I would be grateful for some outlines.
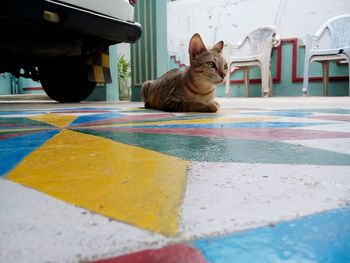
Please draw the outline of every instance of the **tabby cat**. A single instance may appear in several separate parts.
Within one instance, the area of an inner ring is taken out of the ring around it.
[[[195,33],[192,37],[189,43],[190,66],[186,70],[182,71],[178,69],[174,69],[166,73],[158,79],[145,82],[142,87],[142,92],[145,104],[145,108],[151,108],[161,110],[177,112],[215,112],[219,110],[219,104],[214,100],[215,85],[222,83],[227,73],[227,64],[225,59],[221,56],[224,44],[223,41],[219,41],[210,49],[206,48],[199,34]]]

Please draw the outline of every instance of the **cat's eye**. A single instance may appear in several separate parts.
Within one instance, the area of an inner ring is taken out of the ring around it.
[[[228,65],[226,63],[224,66],[224,70],[227,70],[228,69]]]
[[[212,68],[216,68],[216,66],[214,62],[210,61],[206,63],[208,64],[208,66]]]

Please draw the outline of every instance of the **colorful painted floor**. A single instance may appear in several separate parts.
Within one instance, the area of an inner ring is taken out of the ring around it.
[[[87,103],[67,105],[46,102],[30,103],[0,103],[0,215],[0,256],[4,262],[126,262],[209,262],[350,262],[350,97],[336,98],[295,98],[241,99],[221,100],[222,110],[214,114],[186,113],[167,113],[143,109],[141,103]]]

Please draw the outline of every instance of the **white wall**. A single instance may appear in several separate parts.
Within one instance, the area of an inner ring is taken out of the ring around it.
[[[339,15],[350,13],[350,0],[179,0],[168,2],[168,50],[178,53],[182,62],[188,63],[188,57],[187,53],[189,40],[194,33],[199,32],[207,45],[211,45],[220,40],[228,42],[239,42],[249,30],[260,25],[275,24],[279,29],[281,38],[292,38],[296,37],[304,40],[306,32],[315,33],[322,24],[330,18]]]

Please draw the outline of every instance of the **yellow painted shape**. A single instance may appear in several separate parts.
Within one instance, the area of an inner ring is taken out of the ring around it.
[[[177,124],[181,125],[186,124],[205,124],[226,123],[230,123],[251,122],[259,122],[273,119],[271,118],[258,117],[256,118],[207,118],[193,119],[177,120],[173,120],[163,121],[161,120],[149,122],[135,123],[129,122],[131,123],[121,123],[105,125],[97,126],[100,127],[120,127],[135,126],[139,126],[156,125],[161,127],[163,125],[172,125]]]
[[[180,206],[182,202],[186,179],[186,170],[189,162],[157,152],[123,144],[103,138],[67,130],[63,131],[57,135],[31,154],[20,164],[10,172],[7,178],[18,183],[31,187],[57,198],[75,205],[86,208],[109,217],[129,223],[151,231],[167,235],[175,235],[179,228],[179,221]]]
[[[56,127],[63,128],[68,127],[77,117],[78,116],[74,116],[68,115],[69,116],[57,114],[45,114],[43,115],[39,115],[30,117],[30,119],[43,122],[54,126]]]

